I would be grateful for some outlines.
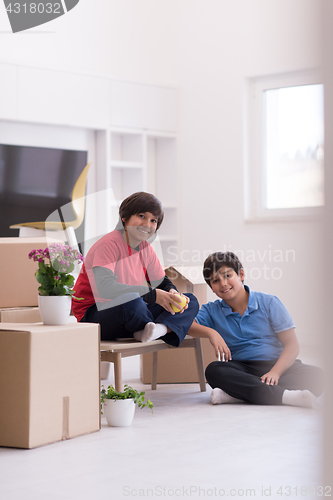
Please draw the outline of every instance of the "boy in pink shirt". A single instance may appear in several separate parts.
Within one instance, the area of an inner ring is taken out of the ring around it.
[[[79,321],[97,323],[101,324],[101,339],[106,340],[133,337],[137,340],[145,342],[160,338],[170,345],[178,346],[186,335],[198,311],[198,302],[192,294],[186,294],[186,305],[179,314],[174,312],[171,306],[179,307],[181,299],[176,288],[165,274],[156,254],[148,240],[152,238],[162,223],[164,214],[160,201],[153,195],[143,192],[137,192],[125,199],[119,209],[120,220],[116,229],[96,242],[89,251],[74,288],[76,297],[84,297],[82,301],[72,300],[73,313]]]

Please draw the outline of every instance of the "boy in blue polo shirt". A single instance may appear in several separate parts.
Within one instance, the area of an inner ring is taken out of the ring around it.
[[[189,332],[191,336],[208,338],[223,361],[211,362],[206,369],[206,379],[213,389],[211,399],[213,404],[229,403],[242,401],[254,404],[279,405],[283,404],[296,406],[315,407],[316,399],[323,391],[323,371],[319,368],[304,364],[298,359],[299,347],[292,318],[285,307],[277,297],[263,293],[251,291],[244,283],[245,276],[244,269],[237,256],[231,252],[218,252],[209,256],[204,263],[203,273],[206,282],[220,299],[202,306]]]

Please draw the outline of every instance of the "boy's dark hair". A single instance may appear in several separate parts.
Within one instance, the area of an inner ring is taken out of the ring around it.
[[[216,252],[212,254],[207,257],[204,263],[203,270],[203,275],[205,280],[207,284],[211,287],[210,281],[211,277],[215,275],[222,267],[226,266],[232,269],[239,275],[241,270],[243,266],[237,256],[237,255],[232,252],[228,251],[229,252]]]
[[[154,215],[157,219],[157,226],[156,231],[160,226],[164,218],[164,214],[161,202],[153,195],[149,193],[143,192],[137,192],[124,199],[120,206],[119,210],[120,222],[123,218],[127,222],[131,217],[131,216],[146,212],[149,212]]]

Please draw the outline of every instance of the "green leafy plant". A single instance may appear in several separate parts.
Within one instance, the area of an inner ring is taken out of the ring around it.
[[[52,243],[45,249],[32,250],[29,254],[29,258],[38,263],[38,269],[35,274],[37,280],[40,285],[38,289],[39,295],[44,296],[58,296],[69,295],[78,300],[84,300],[81,298],[75,297],[73,288],[74,284],[74,276],[70,274],[74,269],[74,262],[83,262],[84,258],[79,251],[71,248],[70,246],[59,243]]]
[[[145,391],[139,392],[125,383],[123,392],[119,392],[115,390],[115,388],[111,385],[108,386],[107,391],[102,385],[101,396],[101,403],[104,403],[106,399],[122,400],[127,399],[133,399],[134,403],[140,408],[149,407],[153,414],[153,403],[149,399],[145,399],[144,394],[145,396]]]

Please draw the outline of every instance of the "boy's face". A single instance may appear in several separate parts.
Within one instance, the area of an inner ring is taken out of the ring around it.
[[[243,282],[245,275],[244,271],[245,270],[241,269],[239,275],[231,268],[224,266],[218,270],[219,271],[211,276],[210,280],[210,284],[213,291],[219,298],[224,299],[227,303],[231,300],[235,299],[240,291],[240,290],[244,289]]]
[[[137,246],[140,242],[145,241],[153,235],[157,228],[158,218],[149,212],[144,212],[136,215],[132,215],[128,221],[123,220],[125,229],[127,232],[131,245]]]

